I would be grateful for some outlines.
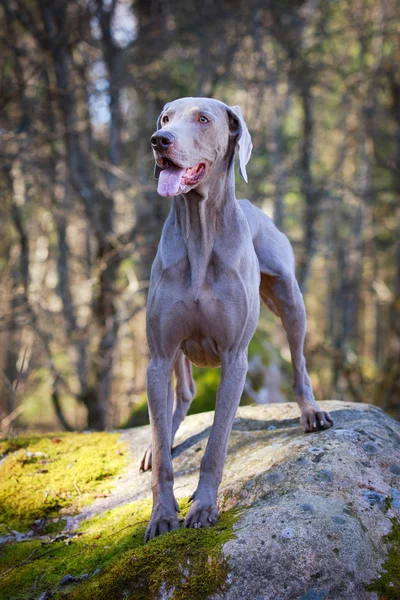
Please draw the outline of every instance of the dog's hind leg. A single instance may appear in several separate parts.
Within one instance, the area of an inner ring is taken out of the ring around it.
[[[172,419],[171,440],[171,448],[177,431],[180,425],[187,413],[196,392],[195,384],[193,379],[191,363],[181,350],[179,350],[174,365],[174,385],[175,389],[174,408]],[[143,455],[140,464],[140,471],[146,471],[152,468],[152,445],[150,444]]]
[[[261,275],[260,290],[261,299],[267,307],[280,317],[286,332],[291,354],[293,369],[293,390],[301,411],[301,424],[306,432],[329,428],[333,422],[329,413],[320,410],[314,398],[311,382],[307,372],[304,354],[304,342],[306,331],[306,313],[302,295],[295,277],[295,261],[292,247],[287,237],[277,229],[270,218],[247,200],[242,200],[240,205],[247,219],[252,235],[254,248],[259,261]]]
[[[303,298],[294,275],[291,271],[283,269],[279,275],[269,275],[262,272],[261,276],[260,295],[262,299],[268,298],[268,306],[279,314],[286,332],[291,354],[293,369],[293,386],[295,397],[301,411],[301,423],[305,432],[309,432],[331,427],[333,422],[329,413],[320,410],[314,398],[311,382],[306,367],[306,363],[304,355],[304,342],[306,331],[306,313]]]
[[[174,366],[175,390],[175,394],[174,409],[172,423],[171,448],[173,443],[175,435],[178,430],[181,423],[185,417],[188,411],[196,392],[196,389],[192,373],[192,365],[188,358],[184,355],[182,351],[179,351]]]

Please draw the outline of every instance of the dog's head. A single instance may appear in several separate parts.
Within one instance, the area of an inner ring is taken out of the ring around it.
[[[220,101],[206,98],[182,98],[166,104],[157,121],[157,130],[150,139],[155,161],[155,176],[159,178],[158,193],[163,196],[173,196],[179,193],[186,193],[203,182],[225,162],[229,166],[237,144],[238,149],[240,172],[247,183],[246,165],[250,158],[252,147],[251,138],[239,106],[230,107]]]

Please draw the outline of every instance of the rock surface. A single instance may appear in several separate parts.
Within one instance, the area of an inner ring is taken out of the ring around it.
[[[231,436],[219,498],[220,511],[239,508],[234,534],[221,537],[223,574],[228,586],[215,585],[212,600],[379,600],[400,598],[400,558],[395,558],[397,573],[386,572],[385,592],[367,591],[366,584],[378,581],[387,557],[400,542],[390,547],[384,536],[399,529],[395,523],[400,521],[400,425],[377,407],[361,404],[327,401],[319,403],[322,409],[330,412],[334,420],[333,429],[304,435],[299,422],[299,409],[295,403],[242,407],[238,411]],[[196,541],[203,532],[185,530],[166,535],[167,546],[160,545],[161,539],[142,545],[146,523],[142,520],[138,554],[134,552],[130,535],[132,502],[141,501],[146,505],[151,494],[151,473],[139,474],[138,469],[140,458],[150,439],[150,427],[146,426],[121,432],[121,438],[128,444],[130,452],[129,465],[110,494],[97,499],[77,516],[66,516],[68,523],[60,539],[67,539],[72,556],[45,582],[54,593],[47,597],[98,598],[116,599],[137,597],[132,587],[117,586],[119,591],[109,593],[104,586],[106,581],[111,588],[132,572],[133,561],[158,565],[163,553],[178,565],[184,543],[189,544],[186,550],[197,550]],[[187,416],[178,434],[173,452],[175,475],[175,493],[178,500],[189,497],[197,485],[200,461],[204,452],[213,418],[213,412]],[[193,600],[193,596],[185,596],[185,582],[180,582],[179,593],[164,576],[169,573],[160,566],[161,578],[151,592],[142,590],[140,598],[155,600],[178,597]],[[107,572],[107,556],[103,559],[104,571],[91,556],[92,552],[117,553],[121,552],[121,569]],[[200,571],[212,574],[214,568],[206,551]],[[102,527],[93,520],[91,538],[85,531],[89,519],[98,515],[104,520]],[[73,557],[79,554],[78,548],[87,553],[85,567],[76,565]],[[29,544],[39,544],[37,552],[51,552],[40,548],[40,541],[22,542],[29,556],[33,551]],[[61,542],[53,542],[54,554],[61,557]],[[126,520],[113,521],[121,511],[126,511]],[[24,566],[20,576],[26,580],[30,569]],[[90,576],[94,582],[92,588],[82,580]],[[17,592],[9,598],[32,598]],[[199,591],[195,600],[210,598]],[[186,567],[181,571],[184,577],[192,577]],[[119,531],[127,537],[117,542]],[[141,577],[141,566],[133,578]],[[222,535],[214,525],[217,538]],[[103,547],[100,538],[108,540]],[[96,576],[101,578],[96,589]],[[8,550],[12,555],[15,544]],[[18,584],[16,568],[13,572]]]
[[[377,407],[362,404],[326,401],[320,403],[322,409],[330,411],[335,426],[328,430],[305,435],[300,429],[298,406],[293,403],[239,408],[230,440],[227,460],[219,496],[221,510],[236,506],[244,508],[236,525],[236,537],[225,545],[223,551],[229,557],[232,579],[230,589],[214,598],[230,600],[362,600],[378,598],[378,593],[365,591],[365,585],[378,577],[389,548],[382,537],[391,530],[391,519],[400,517],[400,425]],[[178,433],[174,450],[175,492],[178,499],[190,495],[196,487],[200,465],[214,413],[204,413],[187,417]],[[81,518],[128,501],[144,498],[150,494],[150,473],[138,474],[137,467],[140,457],[149,440],[149,426],[123,432],[123,438],[129,442],[132,454],[132,465],[115,494],[92,505]]]

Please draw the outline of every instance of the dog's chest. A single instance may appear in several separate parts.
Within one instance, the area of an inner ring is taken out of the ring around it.
[[[224,353],[246,345],[253,334],[259,314],[259,267],[252,243],[233,244],[231,239],[226,241],[224,236],[220,236],[206,253],[205,248],[185,245],[181,236],[172,230],[163,238],[159,255],[154,271],[150,288],[148,311],[148,321],[153,334],[165,340],[170,339],[179,340],[184,353],[192,362],[200,366],[219,366],[221,357]],[[198,256],[193,250],[199,250]],[[248,241],[246,235],[244,241]]]
[[[223,353],[233,348],[243,340],[249,340],[253,332],[258,319],[259,303],[257,288],[251,294],[239,277],[227,274],[226,277],[222,276],[216,281],[207,277],[195,300],[195,290],[189,285],[186,290],[185,298],[186,312],[186,320],[188,327],[188,332],[181,346],[184,353],[194,364],[204,367],[220,367],[220,358]]]

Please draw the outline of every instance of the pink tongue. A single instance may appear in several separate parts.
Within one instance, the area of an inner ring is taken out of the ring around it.
[[[182,176],[185,170],[174,165],[169,164],[167,168],[161,171],[159,175],[158,186],[158,193],[162,196],[168,197],[169,196],[173,196],[178,194],[180,184]]]

